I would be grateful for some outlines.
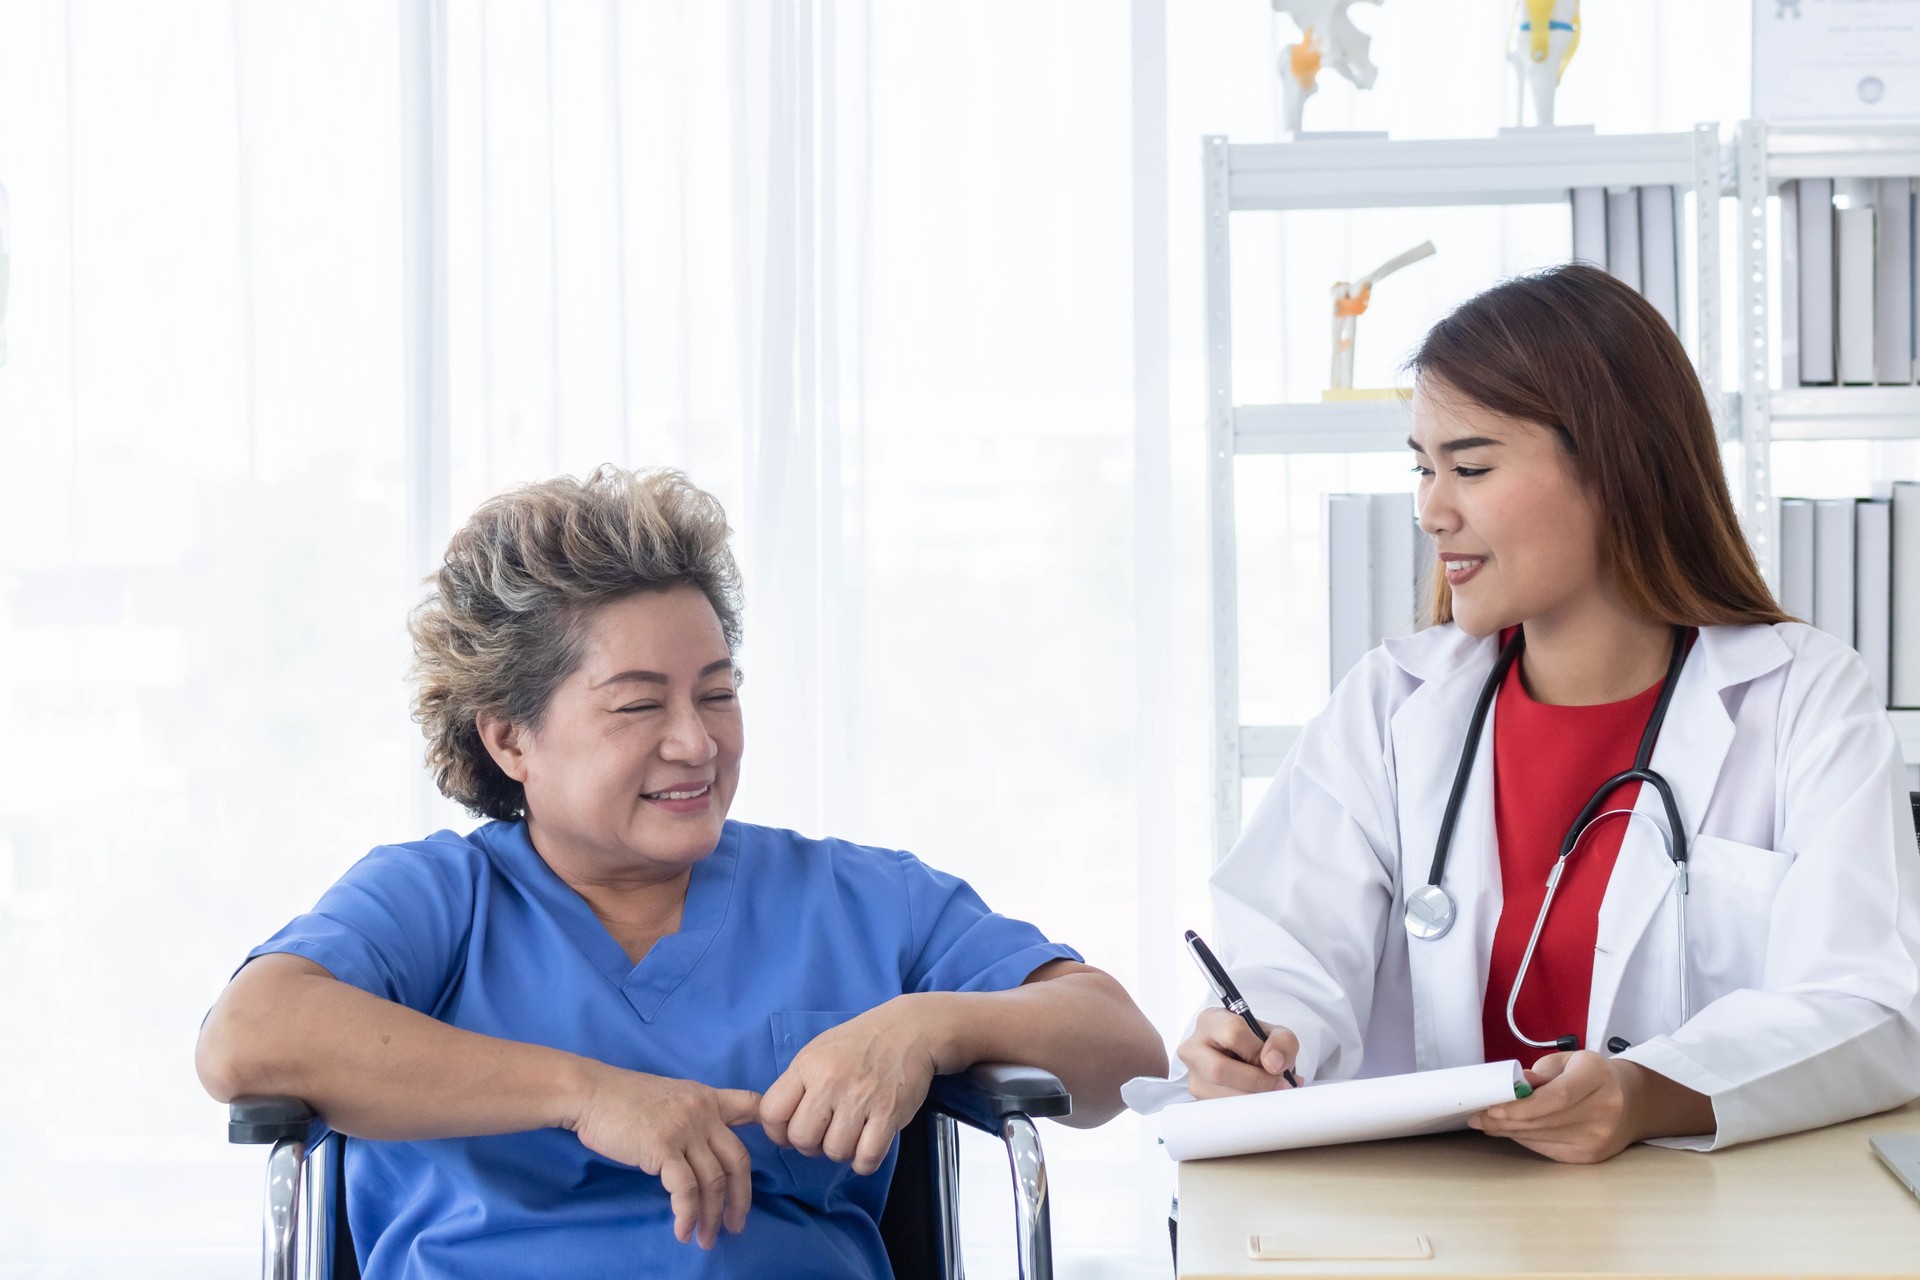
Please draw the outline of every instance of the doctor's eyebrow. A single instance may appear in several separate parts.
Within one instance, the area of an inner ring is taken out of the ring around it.
[[[1437,447],[1438,451],[1444,454],[1452,454],[1470,449],[1482,447],[1496,447],[1502,445],[1503,441],[1485,437],[1466,437],[1440,443]],[[1426,450],[1410,436],[1406,442],[1409,449],[1418,454],[1425,454]]]
[[[592,686],[596,690],[615,683],[626,682],[666,684],[671,682],[666,674],[654,671],[634,669],[618,673]],[[702,679],[733,666],[733,659],[729,657],[720,659],[708,664],[697,673],[696,680]]]

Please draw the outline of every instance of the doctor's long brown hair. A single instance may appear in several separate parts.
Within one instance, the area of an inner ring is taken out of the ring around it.
[[[1461,305],[1431,330],[1407,364],[1416,376],[1494,412],[1552,429],[1601,513],[1600,552],[1625,603],[1650,620],[1685,626],[1767,624],[1792,620],[1775,603],[1743,538],[1725,478],[1707,399],[1677,335],[1651,304],[1617,278],[1585,264],[1569,264],[1505,281]],[[1442,575],[1433,573],[1430,618],[1436,624],[1452,621],[1452,594]]]

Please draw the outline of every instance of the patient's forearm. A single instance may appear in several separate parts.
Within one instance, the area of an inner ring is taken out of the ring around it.
[[[235,977],[202,1028],[195,1061],[204,1087],[220,1102],[248,1094],[285,1094],[307,1100],[335,1130],[359,1137],[401,1140],[503,1133],[570,1125],[596,1063],[568,1052],[463,1031],[334,979],[322,967],[295,956],[269,955],[252,962]]]
[[[942,1073],[962,1070],[979,1062],[1010,1062],[1043,1068],[1058,1076],[1074,1098],[1073,1116],[1064,1123],[1092,1128],[1120,1111],[1119,1085],[1137,1075],[1165,1075],[1168,1061],[1159,1035],[1116,980],[1095,968],[1058,960],[1042,968],[1023,986],[998,993],[940,993],[906,998],[931,1002],[941,1034],[936,1044],[936,1067]]]

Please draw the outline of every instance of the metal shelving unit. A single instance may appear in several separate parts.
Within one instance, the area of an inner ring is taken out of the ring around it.
[[[1920,440],[1920,386],[1771,386],[1771,292],[1780,257],[1769,231],[1768,202],[1783,181],[1805,178],[1920,178],[1920,126],[1784,127],[1749,120],[1740,124],[1737,143],[1737,193],[1740,204],[1739,261],[1742,368],[1738,438],[1743,446],[1744,518],[1752,546],[1769,583],[1777,586],[1778,508],[1774,501],[1771,444],[1787,440]],[[1908,763],[1920,763],[1920,752],[1908,749]]]
[[[1772,386],[1771,295],[1781,256],[1769,233],[1768,204],[1782,182],[1802,178],[1877,178],[1920,177],[1920,126],[1789,127],[1748,120],[1739,126],[1737,141],[1737,196],[1740,202],[1739,264],[1742,366],[1738,402],[1738,434],[1743,456],[1744,520],[1752,546],[1770,585],[1777,586],[1778,507],[1774,495],[1771,445],[1783,441],[1920,441],[1920,386]],[[1890,712],[1907,764],[1920,764],[1920,710]]]
[[[1214,814],[1217,858],[1239,833],[1242,780],[1272,775],[1299,734],[1298,726],[1240,723],[1233,464],[1240,455],[1400,451],[1405,447],[1405,408],[1391,401],[1237,406],[1232,402],[1230,215],[1239,211],[1557,203],[1575,186],[1678,186],[1694,192],[1695,363],[1706,388],[1721,386],[1719,202],[1724,194],[1739,197],[1740,391],[1724,396],[1718,426],[1723,440],[1743,446],[1738,485],[1747,532],[1771,582],[1777,525],[1770,451],[1775,440],[1920,440],[1920,387],[1771,387],[1768,296],[1776,258],[1767,231],[1767,200],[1782,181],[1800,177],[1920,177],[1920,126],[1870,129],[1784,129],[1748,122],[1724,153],[1716,125],[1699,125],[1691,133],[1613,137],[1513,136],[1484,140],[1231,145],[1222,137],[1205,138],[1208,425],[1212,563]],[[1891,713],[1908,764],[1920,764],[1920,710]]]
[[[1695,363],[1708,387],[1720,382],[1719,202],[1724,183],[1717,125],[1703,125],[1688,133],[1620,136],[1520,134],[1488,139],[1424,141],[1366,140],[1235,145],[1216,135],[1204,139],[1207,328],[1208,428],[1211,515],[1214,807],[1217,857],[1239,832],[1241,780],[1273,773],[1299,731],[1296,727],[1242,724],[1239,704],[1234,463],[1242,455],[1400,451],[1406,447],[1405,411],[1394,401],[1239,406],[1232,401],[1230,215],[1249,211],[1565,203],[1573,187],[1673,186],[1693,191],[1695,199],[1693,259],[1696,265]]]

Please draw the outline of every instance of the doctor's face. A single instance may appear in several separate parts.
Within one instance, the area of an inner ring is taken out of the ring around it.
[[[636,872],[643,876],[670,875],[713,852],[737,787],[744,740],[734,667],[719,619],[703,592],[690,585],[642,593],[600,607],[587,621],[583,660],[556,692],[537,732],[515,734],[534,843],[548,861],[562,863],[570,876]]]
[[[1605,596],[1598,511],[1573,469],[1573,463],[1553,429],[1494,413],[1431,378],[1422,378],[1413,393],[1411,445],[1420,477],[1417,497],[1420,525],[1434,539],[1452,595],[1454,618],[1467,633],[1484,637],[1516,624],[1552,625],[1573,619]]]

